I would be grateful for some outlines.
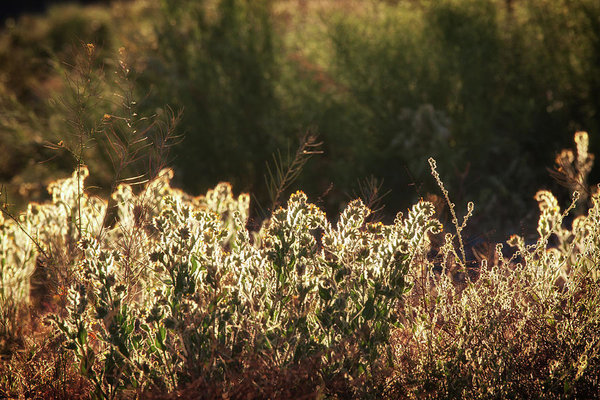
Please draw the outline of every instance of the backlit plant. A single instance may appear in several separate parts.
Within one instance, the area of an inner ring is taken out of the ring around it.
[[[119,185],[112,196],[117,216],[114,226],[103,226],[107,203],[85,192],[86,167],[51,186],[52,202],[32,205],[17,221],[5,219],[2,225],[2,268],[3,334],[16,331],[18,310],[27,303],[28,280],[37,259],[49,261],[57,245],[72,246],[70,257],[63,259],[65,272],[63,307],[50,317],[64,347],[76,358],[79,372],[89,383],[94,398],[133,398],[152,393],[171,393],[201,381],[221,386],[221,393],[235,393],[235,385],[259,385],[242,377],[255,365],[294,370],[310,359],[313,367],[306,378],[317,383],[312,394],[413,398],[523,398],[534,392],[541,397],[594,397],[598,392],[600,337],[600,275],[598,271],[600,235],[600,196],[596,190],[590,195],[591,209],[568,225],[565,220],[578,198],[563,212],[551,192],[541,190],[536,196],[540,207],[539,238],[533,245],[514,235],[508,242],[515,250],[509,258],[498,244],[495,257],[483,261],[474,270],[466,256],[460,234],[473,209],[469,204],[463,223],[453,214],[457,237],[449,232],[435,249],[430,236],[443,232],[432,204],[421,200],[389,225],[367,221],[371,212],[359,199],[349,203],[334,223],[300,191],[293,194],[285,205],[275,210],[258,232],[248,231],[249,197],[245,193],[235,197],[230,186],[222,182],[204,196],[193,197],[169,185],[173,172],[166,169],[139,191],[126,184]]]

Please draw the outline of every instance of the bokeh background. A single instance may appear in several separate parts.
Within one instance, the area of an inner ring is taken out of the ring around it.
[[[72,173],[75,159],[56,143],[74,141],[73,108],[87,42],[96,44],[90,77],[95,91],[77,104],[84,117],[80,122],[91,134],[84,157],[92,172],[91,183],[106,196],[114,170],[101,130],[105,115],[118,115],[123,92],[135,99],[136,116],[161,118],[182,112],[176,132],[184,138],[171,148],[168,162],[175,170],[175,183],[190,193],[201,194],[221,181],[231,181],[235,191],[253,194],[253,219],[268,217],[270,203],[266,176],[278,155],[293,154],[307,131],[318,136],[323,154],[312,156],[288,191],[302,189],[332,217],[355,196],[374,199],[379,218],[389,219],[422,197],[438,203],[441,219],[448,218],[426,159],[433,156],[459,213],[464,213],[467,201],[475,201],[476,209],[465,236],[468,243],[505,240],[509,233],[529,234],[535,230],[537,215],[533,194],[540,188],[552,189],[566,203],[570,195],[548,174],[558,150],[571,146],[575,130],[590,131],[591,152],[598,154],[600,119],[600,2],[596,0],[397,0],[344,1],[338,0],[144,0],[83,3],[47,2],[20,2],[20,8],[3,5],[0,38],[0,178],[4,199],[16,210],[28,200],[43,201],[48,181]],[[129,72],[125,80],[118,78],[119,60],[126,60]],[[126,172],[132,176],[144,171],[144,163],[132,163]],[[598,182],[598,172],[592,172],[592,182]]]

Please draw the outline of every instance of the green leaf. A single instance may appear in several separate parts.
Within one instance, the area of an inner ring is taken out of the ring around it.
[[[331,300],[332,296],[331,291],[331,289],[322,287],[319,287],[319,295],[323,301],[327,302]]]
[[[316,315],[322,326],[327,329],[328,328],[330,327],[332,323],[331,318],[328,312],[326,311],[324,312],[317,312],[317,314]]]
[[[366,321],[371,320],[374,316],[375,312],[374,305],[374,300],[371,296],[365,304],[365,305],[362,312],[362,316],[365,320]]]
[[[191,259],[191,275],[194,275],[195,273],[198,269],[198,262],[196,258],[197,257],[192,256]]]
[[[89,349],[87,353],[81,358],[80,365],[80,370],[83,376],[87,376],[93,365],[95,360],[95,354],[93,350]]]
[[[84,346],[87,342],[87,331],[84,327],[80,327],[78,331],[77,340],[77,342],[81,345],[79,346]]]
[[[339,283],[343,279],[346,274],[346,269],[342,267],[335,273],[335,279],[336,283]]]
[[[570,394],[571,392],[571,386],[570,382],[566,381],[565,380],[563,387],[564,394]]]
[[[347,304],[346,300],[342,297],[337,297],[334,303],[334,305],[335,309],[339,311],[345,310],[347,305]]]
[[[164,351],[166,348],[164,342],[166,338],[166,330],[165,328],[161,326],[157,332],[156,334],[155,347],[159,349]]]
[[[365,368],[363,364],[361,362],[358,366],[358,372],[359,374],[363,374],[365,372]]]

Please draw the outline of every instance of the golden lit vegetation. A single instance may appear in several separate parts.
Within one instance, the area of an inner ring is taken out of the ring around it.
[[[456,235],[447,232],[442,245],[433,249],[431,238],[443,231],[431,203],[421,201],[389,225],[366,222],[370,211],[359,199],[350,203],[334,223],[300,191],[292,195],[285,206],[276,209],[258,232],[247,231],[249,195],[233,196],[231,186],[223,182],[204,196],[192,197],[170,186],[171,170],[164,170],[140,191],[121,183],[113,195],[117,217],[113,227],[103,227],[108,202],[89,196],[84,188],[88,169],[82,166],[72,177],[50,184],[51,202],[31,205],[18,219],[3,218],[0,239],[2,254],[0,296],[3,346],[8,353],[0,388],[6,396],[20,396],[31,383],[32,376],[8,374],[13,368],[26,368],[16,349],[25,346],[35,359],[39,346],[74,359],[76,368],[63,376],[64,387],[101,398],[160,396],[179,390],[202,397],[203,392],[236,397],[242,387],[250,397],[307,395],[314,397],[346,395],[400,398],[596,397],[599,389],[600,311],[600,194],[592,190],[589,209],[569,224],[565,222],[580,196],[576,193],[572,205],[562,212],[552,193],[542,190],[536,195],[540,208],[537,243],[529,244],[516,235],[508,243],[516,249],[508,259],[498,243],[495,256],[474,267],[466,265],[460,235],[463,226],[455,215]],[[18,343],[24,333],[23,316],[28,314],[30,279],[36,268],[46,268],[52,282],[51,310],[43,318],[52,325],[44,329],[51,342]],[[280,387],[273,376],[269,385],[248,369],[298,374],[311,386]],[[575,160],[588,160],[585,132],[576,133],[577,150],[572,159],[572,178],[581,183],[590,168]],[[68,367],[48,357],[40,362],[47,374]],[[35,388],[34,397],[49,393],[49,378],[38,376],[45,385]],[[68,251],[67,257],[56,257],[57,250]]]
[[[592,0],[521,2],[459,0],[398,2],[184,0],[180,1],[116,3],[108,8],[57,8],[46,17],[24,17],[0,34],[0,132],[2,195],[0,219],[0,398],[392,398],[542,398],[600,398],[600,189],[591,186],[594,140],[584,131],[574,133],[575,148],[559,151],[550,175],[568,191],[568,205],[555,189],[526,192],[545,171],[533,169],[568,132],[587,125],[597,131],[597,20],[600,10]],[[473,250],[469,235],[484,228],[513,233],[531,201],[532,225],[481,252]],[[394,187],[388,206],[412,204],[404,213],[381,212],[386,187]],[[377,176],[360,183],[361,199],[342,200],[359,176]],[[300,131],[306,131],[296,152],[278,152]],[[10,204],[15,192],[29,199],[17,214]],[[75,31],[83,41],[79,51],[63,44]],[[167,168],[171,148],[178,152],[172,169]],[[47,163],[23,163],[23,153]],[[166,102],[186,111],[182,114],[161,106]],[[52,171],[27,184],[42,168]],[[184,140],[174,134],[176,124],[187,136]],[[482,187],[464,184],[485,177]],[[53,168],[69,173],[58,179]],[[547,134],[543,142],[531,132]]]

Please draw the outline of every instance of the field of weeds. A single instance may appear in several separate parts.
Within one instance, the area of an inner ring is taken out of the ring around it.
[[[0,36],[0,177],[0,399],[117,399],[226,398],[547,399],[600,399],[600,193],[593,167],[598,127],[598,71],[600,8],[594,1],[521,2],[452,0],[438,2],[208,1],[120,2],[95,7],[59,6],[44,14],[5,21]]]
[[[368,220],[372,211],[360,200],[352,201],[333,222],[300,191],[296,192],[254,232],[247,229],[250,196],[233,194],[230,184],[222,183],[197,198],[169,186],[173,171],[166,169],[138,190],[128,184],[119,184],[109,203],[86,193],[87,167],[81,165],[71,177],[50,184],[51,203],[32,203],[18,218],[4,211],[1,228],[0,323],[3,353],[0,388],[4,397],[67,398],[78,396],[100,398],[216,398],[448,398],[595,398],[599,396],[600,302],[600,199],[598,189],[574,193],[572,204],[563,211],[550,191],[536,193],[540,211],[537,242],[529,244],[515,234],[508,242],[513,256],[505,258],[502,245],[476,263],[467,262],[461,234],[472,212],[458,216],[440,179],[433,158],[429,164],[451,209],[453,225],[444,230],[430,202],[420,201],[388,225]],[[588,133],[575,134],[576,150],[564,150],[557,159],[557,173],[582,186],[594,160],[587,152]],[[106,221],[112,207],[112,223]]]

